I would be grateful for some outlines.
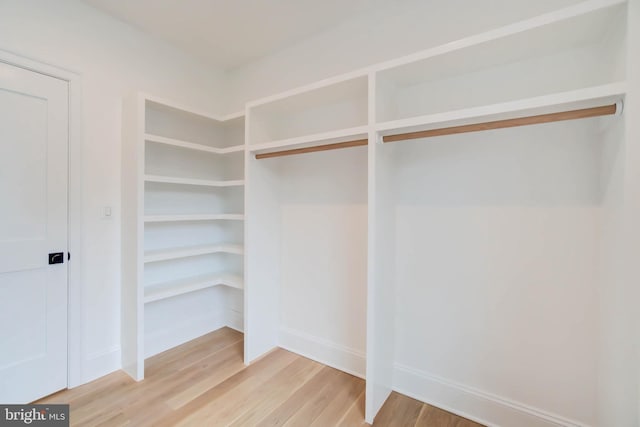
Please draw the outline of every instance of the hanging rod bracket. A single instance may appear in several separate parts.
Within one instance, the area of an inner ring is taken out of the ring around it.
[[[624,108],[624,104],[623,100],[620,100],[615,103],[616,108],[615,115],[618,116],[620,116],[623,112]]]

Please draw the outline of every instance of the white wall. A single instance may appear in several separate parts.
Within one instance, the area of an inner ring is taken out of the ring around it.
[[[322,362],[362,377],[365,375],[367,250],[367,147],[359,147],[313,154],[287,157],[277,160],[260,160],[280,167],[280,269],[281,273],[280,292],[280,345]]]
[[[600,355],[602,368],[599,389],[599,426],[640,426],[640,363],[639,339],[640,325],[638,306],[640,298],[640,264],[637,259],[640,252],[640,147],[640,124],[637,119],[640,113],[640,0],[630,0],[628,12],[629,26],[627,38],[627,95],[624,108],[624,128],[612,131],[624,135],[624,144],[616,144],[609,141],[603,147],[606,161],[602,179],[607,215],[603,217],[603,226],[606,238],[603,247],[603,262],[602,278],[608,282],[601,292]]]
[[[598,275],[600,236],[600,137],[596,121],[578,121],[453,136],[398,144],[394,147],[396,212],[396,360],[400,390],[440,405],[466,410],[462,401],[455,404],[429,392],[434,377],[464,396],[457,387],[469,388],[484,396],[498,396],[524,408],[536,408],[541,412],[595,426],[598,352]],[[473,415],[501,425],[511,424],[479,409]],[[408,372],[425,382],[412,390]]]
[[[380,0],[369,12],[264,58],[230,71],[227,92],[227,111],[233,111],[241,108],[244,102],[373,64],[382,61],[398,57],[513,22],[531,17],[577,3],[581,0],[485,0],[479,1],[457,0],[440,0],[428,1],[418,0],[388,1]]]
[[[119,347],[120,343],[120,171],[121,113],[123,97],[134,90],[141,90],[215,112],[220,109],[221,73],[204,66],[190,57],[78,1],[72,0],[0,0],[0,49],[31,58],[79,73],[82,78],[82,148],[83,164],[82,179],[83,263],[82,281],[83,315],[83,380],[90,380],[120,367]],[[113,218],[102,219],[102,210],[105,206],[113,207]]]

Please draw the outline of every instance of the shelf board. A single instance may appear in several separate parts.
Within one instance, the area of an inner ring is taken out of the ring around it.
[[[212,147],[201,144],[194,143],[171,138],[150,134],[146,133],[144,137],[146,142],[152,142],[194,150],[218,154],[225,154],[244,151],[244,145],[240,145],[223,148]]]
[[[204,289],[217,286],[226,286],[242,290],[244,286],[242,277],[230,274],[221,274],[219,275],[206,275],[172,281],[152,285],[144,287],[144,303],[148,303],[177,296]]]
[[[328,144],[344,142],[352,140],[368,138],[368,126],[360,126],[350,128],[292,138],[269,142],[249,145],[248,147],[251,152],[258,154],[284,148],[301,148],[312,147],[321,144]]]
[[[451,75],[455,70],[447,66],[443,70],[432,60],[454,56],[459,59],[457,68],[466,70],[478,66],[484,66],[500,61],[514,53],[526,57],[528,52],[535,51],[548,55],[559,49],[575,47],[603,36],[614,20],[615,10],[624,8],[627,0],[586,0],[570,6],[484,32],[436,46],[413,54],[383,62],[371,67],[375,73],[399,72],[406,84],[417,77],[420,81],[433,74]],[[494,43],[499,49],[490,49]],[[523,49],[523,40],[527,48]]]
[[[181,214],[177,215],[148,215],[144,217],[144,223],[165,222],[197,221],[233,220],[241,221],[245,219],[243,214]]]
[[[146,93],[140,93],[144,100],[145,100],[163,107],[179,111],[185,113],[207,118],[222,123],[240,118],[244,118],[244,112],[243,110],[228,114],[222,115],[184,105],[183,103],[178,102]]]
[[[244,186],[244,180],[210,180],[187,178],[172,177],[153,175],[145,175],[144,180],[147,182],[175,184],[199,186],[216,187]]]
[[[168,249],[149,251],[145,252],[144,258],[144,262],[148,263],[169,260],[209,254],[224,253],[241,255],[244,253],[242,245],[228,244],[222,244],[220,245],[205,245]]]
[[[321,105],[339,103],[347,100],[362,99],[366,106],[366,99],[368,91],[368,74],[361,72],[349,73],[339,77],[327,79],[260,99],[251,101],[247,105],[252,112],[265,112],[269,114],[286,115]]]
[[[548,95],[451,111],[379,123],[375,128],[382,136],[386,135],[465,125],[484,122],[511,119],[525,116],[538,115],[611,104],[623,100],[626,92],[626,84],[622,82]]]

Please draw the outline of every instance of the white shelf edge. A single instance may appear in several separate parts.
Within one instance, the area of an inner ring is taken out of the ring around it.
[[[146,286],[144,290],[144,302],[145,304],[205,289],[217,286],[226,286],[237,289],[243,289],[244,285],[241,277],[232,275],[209,275],[198,277]]]
[[[212,180],[172,177],[155,175],[145,175],[144,178],[145,182],[176,184],[197,186],[220,187],[244,186],[244,180],[220,180],[216,181]]]
[[[144,263],[150,263],[183,258],[194,256],[205,255],[219,253],[224,253],[242,255],[244,252],[243,246],[234,244],[222,244],[218,245],[206,245],[151,251],[145,252],[144,257]]]
[[[240,111],[233,112],[222,116],[220,120],[223,122],[231,121],[237,119],[242,118],[246,115],[245,114],[244,110],[238,110]]]
[[[367,138],[369,129],[369,126],[359,126],[350,128],[333,131],[314,134],[268,142],[248,145],[248,150],[251,152],[266,150],[304,145],[305,144],[341,142],[353,138]]]
[[[218,154],[225,154],[244,151],[244,145],[238,145],[224,148],[210,147],[205,145],[161,136],[148,133],[144,133],[144,137],[145,141],[163,144],[194,150]]]
[[[383,135],[389,134],[393,131],[406,131],[421,130],[438,125],[452,126],[472,123],[487,120],[499,120],[515,118],[524,113],[541,114],[556,112],[559,108],[573,105],[577,108],[587,108],[589,103],[604,100],[611,102],[616,98],[623,98],[626,92],[626,83],[620,82],[604,85],[517,100],[463,109],[431,114],[409,118],[376,123],[376,131]]]
[[[313,91],[360,78],[368,78],[369,68],[364,68],[336,76],[320,80],[313,83],[301,86],[278,93],[254,100],[252,100],[246,103],[247,108],[255,108],[263,105],[304,94]]]
[[[244,220],[244,214],[194,214],[192,215],[183,214],[179,215],[148,215],[144,216],[144,223],[165,222],[194,221],[204,221],[227,220],[236,220],[240,221]]]
[[[146,93],[140,91],[140,94],[145,101],[149,101],[158,104],[178,110],[191,114],[222,122],[239,118],[244,116],[244,111],[240,111],[229,114],[220,115],[207,111],[186,106],[185,104]]]

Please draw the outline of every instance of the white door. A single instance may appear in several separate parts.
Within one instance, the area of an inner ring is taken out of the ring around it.
[[[0,403],[27,403],[67,387],[67,197],[68,175],[68,82],[0,62]],[[63,253],[52,261],[61,263],[50,265],[49,253]]]

